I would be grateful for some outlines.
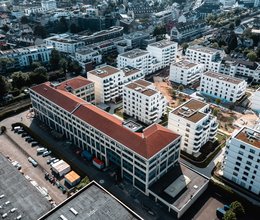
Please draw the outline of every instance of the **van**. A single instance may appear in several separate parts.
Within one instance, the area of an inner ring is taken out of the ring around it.
[[[219,219],[222,219],[224,216],[226,212],[223,208],[217,208],[216,210],[216,214]]]
[[[40,154],[46,151],[46,148],[39,147],[38,149],[37,147],[37,154]]]

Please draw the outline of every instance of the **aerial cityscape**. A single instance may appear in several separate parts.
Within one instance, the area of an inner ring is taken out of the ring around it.
[[[260,0],[63,0],[0,0],[0,219],[43,220],[131,220],[258,220],[260,204]]]

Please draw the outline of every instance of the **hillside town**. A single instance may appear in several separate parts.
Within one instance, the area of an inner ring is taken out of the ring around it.
[[[201,220],[210,219],[231,220],[258,219],[260,201],[260,0],[93,0],[0,0],[0,213],[1,219],[51,220],[90,219],[142,219],[149,220],[162,219]]]

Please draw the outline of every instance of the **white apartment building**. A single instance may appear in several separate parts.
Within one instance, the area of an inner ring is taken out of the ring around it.
[[[117,58],[117,66],[118,68],[122,68],[127,66],[131,66],[138,69],[143,70],[144,74],[147,75],[151,73],[152,73],[151,65],[152,61],[152,59],[149,52],[145,50],[138,49],[134,49],[127,52],[119,54]]]
[[[122,93],[123,81],[123,77],[124,75],[123,71],[114,67],[106,65],[97,69],[87,72],[87,78],[95,83],[95,95],[96,103],[103,103],[107,102],[116,101],[116,98],[120,97]]]
[[[46,10],[48,11],[51,10],[55,10],[57,8],[56,1],[57,0],[42,0],[41,3],[41,7]]]
[[[85,43],[84,42],[79,40],[68,34],[60,34],[58,35],[57,35],[44,39],[44,43],[49,46],[50,45],[54,47],[58,51],[70,54],[74,54],[78,48],[79,48],[85,45]]]
[[[250,105],[251,109],[260,114],[260,86],[253,94],[250,98],[251,98],[251,107]]]
[[[218,125],[216,117],[212,116],[209,104],[195,99],[191,99],[186,102],[173,110],[169,114],[168,124],[168,128],[174,132],[182,136],[181,149],[186,152],[195,156],[197,156],[202,146],[206,144],[209,141],[214,141],[215,137],[217,133]]]
[[[135,132],[125,125],[117,118],[87,102],[82,102],[82,99],[68,92],[59,90],[52,86],[47,82],[30,88],[30,93],[32,104],[36,117],[58,132],[63,134],[77,146],[87,151],[95,157],[103,161],[107,167],[112,163],[120,168],[120,173],[122,178],[128,181],[135,187],[147,195],[149,194],[149,187],[155,182],[171,168],[178,163],[179,156],[180,136],[174,133],[160,125],[154,124],[144,129],[143,132]]]
[[[153,56],[160,62],[161,62],[161,67],[163,68],[170,65],[170,63],[176,60],[177,52],[178,48],[178,44],[175,42],[174,42],[167,40],[162,40],[148,45],[147,50]]]
[[[167,101],[159,91],[155,89],[152,83],[144,80],[137,80],[124,86],[123,91],[123,109],[126,114],[133,117],[138,120],[142,122],[147,124],[151,124],[159,120],[163,115],[166,111]]]
[[[48,63],[50,59],[50,55],[53,48],[52,46],[38,45],[40,46],[33,46],[16,49],[13,49],[4,51],[0,51],[0,58],[2,58],[2,57],[14,59],[16,68],[28,66],[32,64],[32,63],[36,61],[44,63]]]
[[[71,93],[84,100],[88,102],[95,103],[95,99],[94,82],[91,81],[81,76],[78,76],[67,80],[60,83],[51,83],[51,86],[53,86],[57,89],[62,91],[66,91]]]
[[[189,85],[199,80],[201,76],[205,69],[205,65],[203,64],[197,64],[192,62],[188,60],[179,60],[179,61],[171,63],[170,67],[169,80],[173,82],[185,85]]]
[[[187,50],[185,54],[187,59],[191,61],[192,62],[199,64],[204,64],[206,70],[209,70],[217,72],[219,71],[222,58],[224,57],[224,53],[223,51],[211,48],[198,45],[194,45],[187,48]]]
[[[120,69],[107,65],[88,72],[87,73],[87,78],[95,83],[95,95],[96,103],[115,102],[118,98],[122,97],[123,89],[123,85],[132,81],[144,77],[143,72],[130,67],[126,67],[122,69]]]
[[[91,49],[87,47],[82,47],[75,52],[75,56],[76,60],[80,63],[86,63],[91,61],[96,63],[99,64],[102,62],[102,55],[96,50]]]
[[[241,99],[244,95],[246,91],[247,83],[246,81],[235,77],[229,76],[223,74],[210,71],[206,71],[208,72],[203,73],[201,78],[200,85],[200,92],[207,95],[229,102],[235,102]]]
[[[260,194],[260,168],[259,170],[260,162],[260,132],[259,130],[243,127],[239,131],[234,133],[227,143],[226,148],[225,154],[223,162],[223,176],[228,179],[245,188],[259,196]]]
[[[258,63],[254,62],[246,61],[232,58],[228,57],[223,57],[219,71],[219,72],[227,75],[239,77],[244,78],[248,78],[251,82],[252,78],[254,82],[260,82],[260,66]]]

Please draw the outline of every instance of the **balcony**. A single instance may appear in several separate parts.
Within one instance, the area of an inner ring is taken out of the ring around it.
[[[209,128],[210,124],[210,120],[209,119],[205,121],[202,125],[203,125],[203,129],[205,130]]]

